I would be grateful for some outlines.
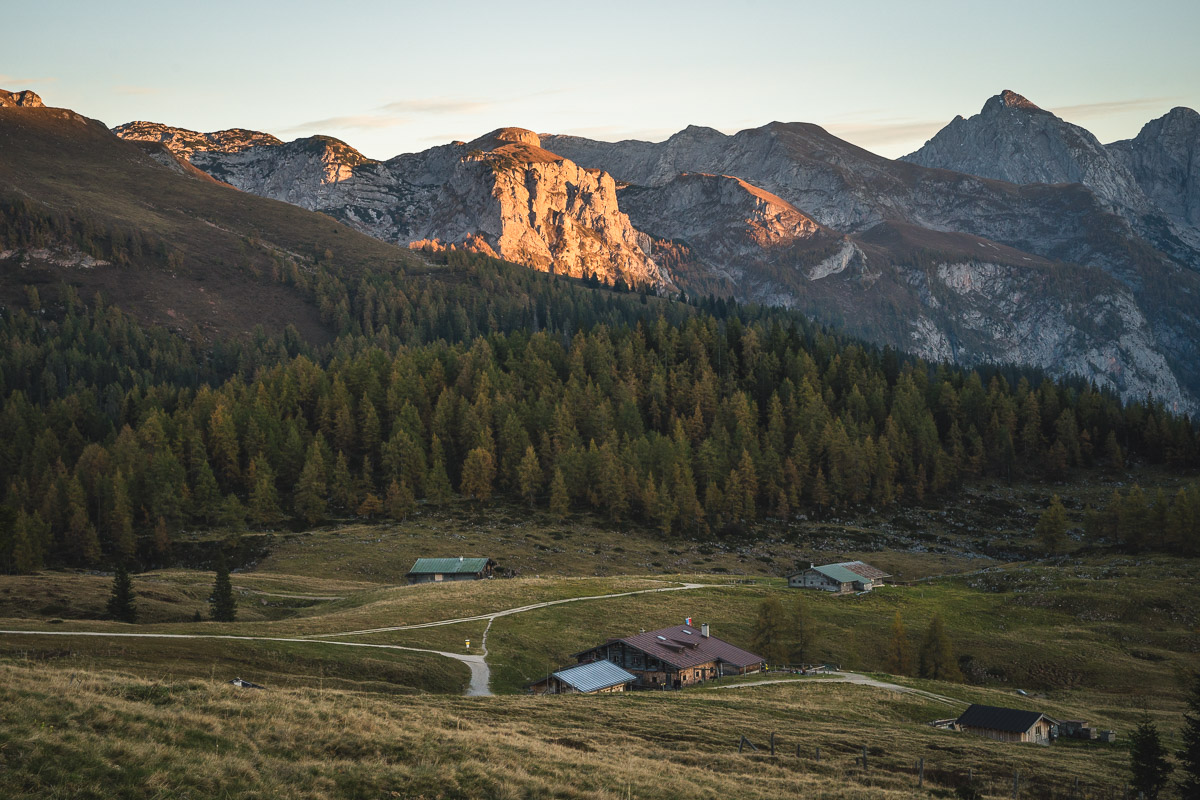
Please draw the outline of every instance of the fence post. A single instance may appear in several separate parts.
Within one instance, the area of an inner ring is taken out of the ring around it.
[[[819,762],[821,761],[821,749],[818,745],[815,752],[816,761]]]
[[[770,735],[770,752],[771,756],[775,756],[775,743],[776,733],[772,732]]]
[[[801,758],[801,745],[798,743],[796,747],[796,756],[798,759]]]
[[[1019,771],[1014,770],[1013,776],[1012,797],[1015,800],[1019,795]]]
[[[862,767],[865,772],[868,768],[868,761],[867,746],[863,744],[862,751]]]
[[[925,758],[921,757],[918,762],[918,787],[923,789],[924,781],[924,759]]]

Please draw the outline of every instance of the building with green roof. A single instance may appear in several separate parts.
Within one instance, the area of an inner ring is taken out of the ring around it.
[[[452,581],[475,580],[493,577],[496,562],[489,558],[465,558],[460,556],[456,558],[418,558],[414,565],[406,575],[409,584]]]
[[[851,561],[819,566],[810,564],[809,568],[793,575],[788,576],[788,587],[818,589],[836,593],[869,591],[875,587],[882,586],[889,575],[878,569],[860,561]]]

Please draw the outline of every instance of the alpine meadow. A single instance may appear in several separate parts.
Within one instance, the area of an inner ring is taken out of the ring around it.
[[[12,9],[17,38],[0,92],[0,796],[16,798],[625,798],[1196,798],[1200,758],[1200,137],[1195,52],[1182,37],[1200,21],[1192,7],[1156,0],[1130,19],[1101,2],[1069,27],[1057,2],[1011,10],[1029,20],[1021,47],[977,9],[931,6],[921,27],[874,0],[832,10],[765,4],[772,26],[730,7],[674,4],[505,16],[472,1],[454,13],[419,3],[355,3],[353,41],[330,39],[313,9],[216,5],[221,31],[164,7],[152,18],[118,1],[105,19],[85,4]],[[828,31],[857,29],[860,64],[834,73]],[[579,46],[560,63],[545,60],[547,41],[570,30]],[[958,63],[929,84],[933,50]],[[995,83],[1011,79],[1044,96],[1043,105]],[[298,45],[321,38],[328,59]]]

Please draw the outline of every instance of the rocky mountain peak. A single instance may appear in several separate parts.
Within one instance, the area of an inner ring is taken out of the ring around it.
[[[504,127],[495,130],[470,142],[467,146],[472,149],[491,150],[508,143],[520,144],[538,148],[541,148],[541,140],[537,133],[530,130],[516,127]]]
[[[44,104],[40,96],[30,90],[24,90],[16,92],[4,90],[0,90],[0,108],[13,107],[42,108]]]
[[[1023,96],[1006,88],[1000,94],[989,99],[983,109],[984,113],[993,108],[1013,108],[1034,111],[1042,111],[1040,107],[1033,103]]]
[[[202,152],[212,152],[226,154],[240,153],[250,148],[267,145],[281,145],[282,141],[270,134],[241,128],[235,128],[205,133],[148,121],[134,121],[114,127],[112,132],[125,140],[160,142],[176,155],[190,161],[195,154]]]

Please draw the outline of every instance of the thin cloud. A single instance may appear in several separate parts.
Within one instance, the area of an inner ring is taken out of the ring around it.
[[[153,87],[130,85],[123,85],[112,88],[115,93],[126,95],[151,95],[161,93],[161,89]]]
[[[13,76],[4,74],[0,74],[0,84],[16,85],[19,84],[24,85],[28,84],[47,83],[56,82],[58,79],[54,77],[36,77],[34,78]]]
[[[429,115],[445,115],[475,113],[489,107],[491,103],[445,98],[426,98],[424,99],[395,101],[378,107],[369,113],[329,117],[305,122],[285,129],[289,133],[319,130],[377,130],[397,127],[411,123],[418,117]]]
[[[947,124],[950,120],[932,120],[910,121],[897,120],[872,123],[832,123],[825,126],[829,132],[841,138],[868,149],[926,140]]]
[[[1088,119],[1135,111],[1143,111],[1151,109],[1160,109],[1170,104],[1178,98],[1166,97],[1152,97],[1139,99],[1091,103],[1057,107],[1049,110],[1062,118]]]
[[[380,107],[380,111],[390,114],[404,115],[413,114],[440,114],[473,113],[488,108],[491,104],[486,102],[458,100],[445,98],[430,98],[432,99],[398,101],[386,104]]]

